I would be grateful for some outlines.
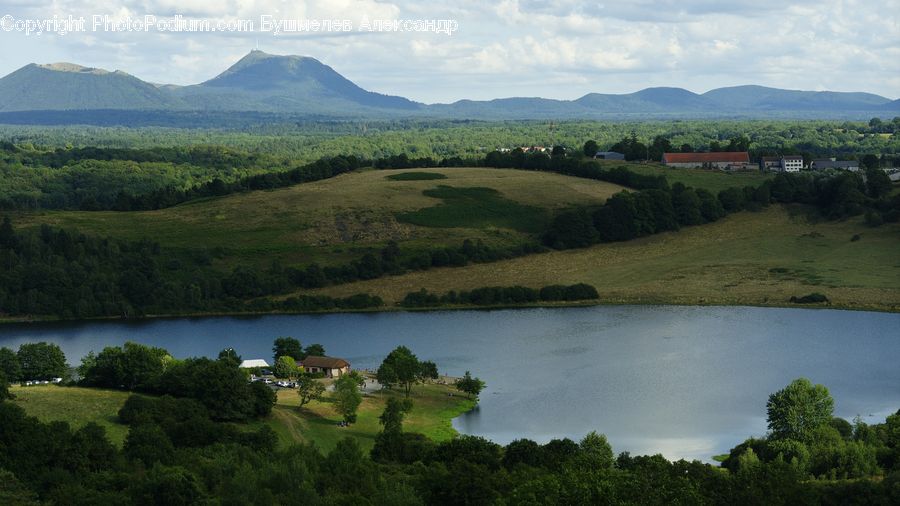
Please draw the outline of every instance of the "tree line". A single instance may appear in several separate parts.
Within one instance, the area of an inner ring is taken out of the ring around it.
[[[37,230],[15,230],[7,216],[0,224],[0,314],[7,316],[51,316],[63,319],[98,317],[134,317],[150,314],[181,314],[201,312],[233,312],[283,310],[290,311],[315,311],[337,309],[362,309],[384,305],[380,298],[362,294],[339,298],[316,295],[300,295],[273,302],[269,296],[285,293],[293,288],[290,275],[278,263],[265,270],[239,266],[226,273],[212,267],[212,256],[207,251],[177,252],[164,249],[157,243],[148,240],[130,241],[100,238],[43,225]]]
[[[595,300],[599,298],[599,294],[594,286],[582,283],[567,286],[563,285],[551,285],[538,289],[520,286],[504,287],[484,287],[466,291],[450,291],[443,294],[432,293],[424,288],[416,292],[408,292],[400,304],[404,307],[411,308],[436,307],[443,305],[478,305],[482,306],[544,302]]]
[[[869,169],[862,174],[841,171],[829,173],[780,173],[757,187],[729,188],[721,191],[716,195],[702,188],[695,189],[679,183],[635,192],[621,192],[611,196],[603,206],[574,208],[558,214],[542,237],[544,245],[556,249],[579,248],[602,242],[624,241],[661,232],[678,230],[684,226],[691,226],[714,222],[732,213],[747,210],[754,211],[774,203],[799,203],[814,206],[827,218],[836,219],[865,214],[867,223],[875,226],[900,219],[900,196],[891,196],[891,182],[882,170]]]

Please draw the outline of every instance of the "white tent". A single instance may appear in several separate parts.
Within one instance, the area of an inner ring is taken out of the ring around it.
[[[272,367],[263,359],[252,359],[250,360],[245,360],[240,364],[239,368],[267,368]]]

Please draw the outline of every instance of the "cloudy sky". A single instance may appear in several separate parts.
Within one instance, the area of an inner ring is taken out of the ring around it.
[[[680,86],[699,93],[721,86],[755,84],[796,89],[873,92],[895,99],[900,97],[900,0],[729,0],[607,0],[602,2],[513,0],[494,2],[463,0],[437,2],[360,0],[51,0],[0,0],[0,18],[16,21],[72,16],[87,18],[87,33],[26,35],[9,24],[0,25],[0,76],[29,63],[71,62],[93,67],[123,70],[154,83],[194,84],[213,77],[256,46],[269,53],[314,56],[365,88],[430,103],[515,96],[573,99],[590,92],[627,93],[651,86]],[[108,15],[117,20],[153,15],[162,18],[178,14],[191,19],[231,20],[244,19],[254,21],[254,33],[118,32],[91,29],[93,15]],[[274,19],[349,20],[354,31],[272,35],[262,30],[261,15]],[[453,19],[459,30],[451,36],[429,32],[381,32],[358,30],[364,19],[431,20]]]

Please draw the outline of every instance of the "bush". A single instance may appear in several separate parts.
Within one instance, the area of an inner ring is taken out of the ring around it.
[[[800,304],[823,303],[828,303],[829,301],[827,297],[823,294],[819,293],[812,293],[799,297],[793,296],[790,298],[790,302]]]

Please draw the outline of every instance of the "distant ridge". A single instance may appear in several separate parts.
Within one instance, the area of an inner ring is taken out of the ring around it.
[[[535,97],[500,98],[486,101],[462,100],[448,104],[422,104],[400,97],[365,90],[315,58],[303,56],[278,56],[254,50],[216,77],[195,85],[181,86],[148,83],[122,71],[110,71],[70,63],[30,64],[0,79],[0,122],[24,123],[23,111],[43,111],[28,121],[46,123],[72,121],[72,114],[54,114],[54,111],[84,111],[78,117],[86,123],[109,123],[109,111],[135,111],[114,115],[126,125],[141,118],[140,112],[154,111],[152,117],[166,124],[166,115],[189,117],[192,125],[202,113],[221,121],[223,111],[238,111],[312,118],[396,118],[405,117],[463,119],[531,119],[778,118],[866,119],[878,115],[900,115],[900,101],[868,93],[824,92],[788,90],[751,85],[720,88],[701,94],[675,87],[654,87],[627,94],[590,93],[575,100],[558,100]]]
[[[184,107],[176,98],[152,85],[124,72],[90,68],[67,63],[56,63],[47,65],[30,64],[0,79],[0,111],[55,110],[118,109],[180,109]]]

